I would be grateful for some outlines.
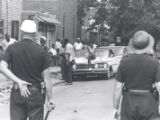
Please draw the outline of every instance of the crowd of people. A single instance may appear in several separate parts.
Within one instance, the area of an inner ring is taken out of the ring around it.
[[[49,53],[50,57],[50,64],[53,68],[55,66],[59,66],[61,67],[62,79],[63,80],[64,80],[66,85],[72,85],[72,67],[75,62],[75,52],[83,49],[87,49],[88,51],[88,62],[89,66],[91,64],[91,60],[95,59],[95,50],[97,46],[97,45],[92,43],[88,45],[84,44],[80,39],[81,38],[77,38],[76,42],[72,44],[67,38],[60,40],[61,39],[57,39],[55,43],[52,44],[50,50],[46,45],[47,41],[46,37],[42,36],[40,38],[40,45],[45,51]]]
[[[72,45],[70,41],[66,38],[62,40],[58,39],[56,41],[51,47],[50,50],[47,46],[47,40],[45,36],[41,36],[38,44],[36,39],[37,37],[37,30],[36,23],[31,20],[24,20],[22,24],[20,29],[22,34],[22,39],[18,42],[14,39],[11,38],[9,34],[5,34],[5,38],[0,45],[0,71],[10,79],[13,80],[13,87],[11,91],[10,106],[10,114],[11,120],[27,120],[28,118],[31,120],[43,120],[44,106],[46,96],[47,98],[48,111],[51,111],[55,106],[52,93],[52,84],[49,78],[50,76],[50,66],[61,66],[62,78],[65,82],[66,85],[72,85],[72,66],[75,62],[75,51],[83,49],[88,49],[88,62],[90,66],[91,60],[95,59],[95,50],[97,46],[92,43],[86,45],[81,42],[80,38]],[[158,60],[153,55],[153,49],[155,42],[154,38],[150,34],[145,31],[137,31],[130,40],[129,46],[134,53],[124,56],[122,59],[117,72],[115,76],[116,82],[114,91],[113,100],[114,115],[115,119],[119,119],[119,115],[121,120],[159,120],[159,114],[160,110],[159,103],[160,83],[160,65]],[[159,94],[152,94],[156,91]]]

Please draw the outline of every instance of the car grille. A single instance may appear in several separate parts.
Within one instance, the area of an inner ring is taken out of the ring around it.
[[[101,64],[98,64],[98,68],[104,68],[104,64],[103,63],[99,63]]]
[[[87,64],[80,64],[82,65],[77,65],[77,69],[89,69],[89,65]],[[94,68],[94,65],[92,63],[91,68]]]

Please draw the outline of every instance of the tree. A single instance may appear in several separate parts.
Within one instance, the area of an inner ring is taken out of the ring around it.
[[[84,22],[83,19],[86,15],[86,14],[89,9],[89,7],[95,7],[95,4],[96,0],[78,0],[78,8],[77,13],[78,19],[81,25],[83,25]]]
[[[113,35],[116,36],[121,36],[124,44],[127,45],[128,42],[131,37],[134,33],[135,31],[140,30],[145,30],[152,34],[157,41],[159,37],[160,37],[158,33],[160,32],[160,23],[158,11],[159,11],[158,9],[160,5],[160,2],[157,0],[112,0],[110,1],[113,7],[112,8],[112,14],[110,18],[110,22],[109,23],[111,27],[110,32],[115,34]]]
[[[101,2],[99,2],[95,0],[80,0],[83,1],[83,9],[87,10],[90,6],[97,8],[97,14],[92,18],[96,20],[95,21],[90,27],[88,30],[96,29],[97,27],[98,26],[101,33],[103,34],[103,31],[108,31],[110,38],[110,39],[115,40],[118,35],[122,38],[122,41],[126,46],[129,40],[137,30],[144,30],[150,33],[155,38],[158,43],[160,36],[159,31],[160,33],[160,1],[158,0],[101,0]],[[110,27],[106,28],[106,25]],[[83,14],[84,18],[85,14]]]

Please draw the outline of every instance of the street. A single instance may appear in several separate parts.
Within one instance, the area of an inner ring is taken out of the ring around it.
[[[74,81],[74,85],[67,85],[67,86],[60,82],[63,82],[52,77],[51,81],[52,80],[54,84],[53,87],[53,95],[56,105],[55,111],[54,109],[49,116],[48,120],[111,120],[112,118],[112,97],[113,93],[114,79],[107,80],[81,81]],[[9,105],[1,105],[0,108],[0,118],[3,118],[3,120],[9,120]]]

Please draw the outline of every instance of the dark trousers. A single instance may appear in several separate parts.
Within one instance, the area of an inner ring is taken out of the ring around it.
[[[51,56],[51,66],[57,66],[58,64],[58,57],[56,56]]]
[[[65,80],[65,59],[63,58],[61,58],[61,69],[62,79]]]
[[[70,62],[66,62],[68,61],[64,58],[62,58],[61,65],[61,67],[62,79],[66,81],[64,82],[71,83],[72,83],[72,63]]]
[[[64,69],[65,67],[65,72],[64,77],[65,75],[65,81],[68,83],[72,83],[72,66],[71,62],[67,63],[66,62]]]
[[[21,96],[19,89],[18,90],[12,89],[11,93],[10,106],[10,114],[11,120],[27,120],[28,117],[29,119],[30,120],[43,120],[44,106],[43,108],[45,101],[45,95],[42,95],[40,91],[41,90],[35,87],[29,87],[29,90],[31,93],[28,98],[25,98]]]
[[[152,94],[153,93],[148,92],[144,93],[139,93],[128,92],[124,93],[124,96],[122,101],[121,112],[121,120],[149,120],[158,114],[158,105]]]

